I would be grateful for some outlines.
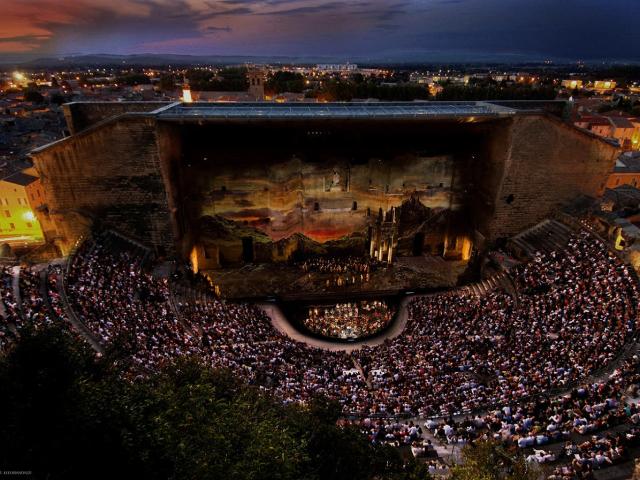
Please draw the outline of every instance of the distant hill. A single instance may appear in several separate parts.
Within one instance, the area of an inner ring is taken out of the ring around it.
[[[225,56],[221,55],[201,56],[173,54],[146,54],[124,55],[98,54],[88,54],[86,55],[76,55],[32,58],[19,61],[16,57],[0,58],[0,64],[21,66],[25,68],[59,68],[63,67],[120,66],[126,65],[135,66],[185,66],[202,64],[207,65],[224,65],[249,63],[300,64],[308,63],[313,64],[317,61],[328,62],[341,61],[333,58],[321,58],[311,59],[302,57],[284,56]]]
[[[395,51],[380,52],[370,55],[347,56],[343,55],[275,55],[271,56],[249,55],[207,55],[155,54],[149,53],[125,55],[99,54],[81,54],[50,56],[44,56],[33,54],[0,54],[0,67],[19,67],[32,69],[41,68],[104,67],[127,66],[151,67],[205,65],[233,65],[249,63],[265,64],[300,65],[314,65],[318,63],[342,63],[349,62],[361,65],[376,66],[416,66],[434,64],[444,65],[509,66],[513,68],[520,66],[545,66],[544,58],[534,55],[496,54],[473,54],[462,52],[441,52],[421,50],[401,50]],[[591,64],[588,60],[584,63],[601,67],[623,64],[638,65],[637,61],[630,60],[626,61],[621,60],[604,63],[600,60]],[[556,68],[562,65],[575,65],[575,59],[561,58],[554,58],[551,67]]]

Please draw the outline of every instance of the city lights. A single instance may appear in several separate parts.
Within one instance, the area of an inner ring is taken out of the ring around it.
[[[120,478],[125,471],[144,478],[412,479],[511,478],[518,480],[640,480],[640,52],[633,18],[640,18],[640,0],[578,2],[426,0],[0,0],[0,410],[2,474],[35,478]]]

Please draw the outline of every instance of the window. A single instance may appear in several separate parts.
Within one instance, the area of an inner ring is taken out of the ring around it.
[[[9,225],[11,230],[15,230],[15,225],[14,223],[10,223]]]
[[[26,222],[27,229],[28,228],[32,228],[32,223],[30,222]]]
[[[10,218],[11,216],[11,214],[9,210],[5,210],[5,214],[6,218]]]

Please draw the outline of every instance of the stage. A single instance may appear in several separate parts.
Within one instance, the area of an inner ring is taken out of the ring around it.
[[[441,258],[426,255],[418,257],[398,257],[394,263],[388,266],[379,266],[371,270],[366,281],[366,276],[358,274],[354,284],[352,276],[333,273],[310,272],[302,270],[298,265],[287,263],[270,263],[248,264],[241,267],[202,271],[219,289],[220,293],[224,298],[235,299],[257,299],[275,297],[286,299],[298,299],[321,295],[326,299],[328,294],[337,296],[391,292],[397,293],[409,290],[418,291],[432,291],[451,288],[458,284],[458,278],[468,269],[469,263],[462,261],[446,261]],[[342,277],[342,281],[339,285],[338,277]]]

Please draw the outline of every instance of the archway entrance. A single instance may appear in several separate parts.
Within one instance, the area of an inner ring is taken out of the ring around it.
[[[253,237],[242,237],[242,258],[245,263],[253,263],[254,259]]]
[[[425,236],[424,232],[419,232],[414,235],[412,248],[412,252],[413,256],[421,256],[423,253],[423,248],[424,244]]]

